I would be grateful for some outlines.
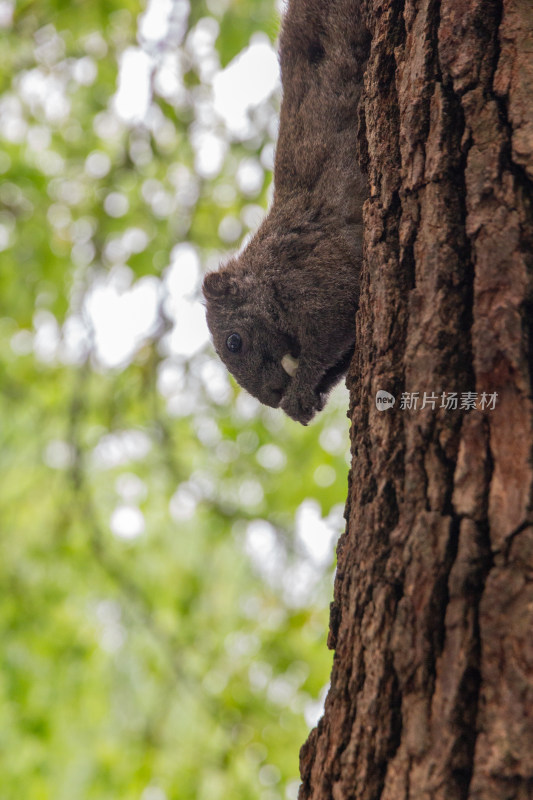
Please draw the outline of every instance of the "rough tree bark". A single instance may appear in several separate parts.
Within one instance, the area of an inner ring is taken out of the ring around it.
[[[365,263],[357,325],[357,348],[350,374],[353,464],[350,477],[346,532],[340,540],[329,640],[336,653],[324,716],[302,749],[300,800],[404,800],[503,800],[533,798],[533,523],[532,519],[533,213],[533,2],[529,0],[366,0],[364,9],[372,42],[365,80],[363,154],[369,176],[370,196],[365,208]],[[478,392],[476,410],[440,408],[442,392]],[[396,396],[395,407],[378,412],[374,397],[380,388]],[[417,410],[400,408],[403,393],[420,392]],[[498,395],[494,409],[480,408],[483,393]],[[437,394],[436,406],[421,408],[424,392]]]

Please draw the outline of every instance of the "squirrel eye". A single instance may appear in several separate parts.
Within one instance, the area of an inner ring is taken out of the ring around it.
[[[226,339],[226,345],[228,350],[233,353],[236,353],[240,351],[242,346],[242,341],[241,336],[237,333],[233,333]]]

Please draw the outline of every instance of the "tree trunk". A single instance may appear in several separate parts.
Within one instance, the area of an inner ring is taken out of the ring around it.
[[[365,206],[365,258],[357,323],[356,353],[350,372],[353,465],[350,475],[346,533],[341,537],[329,635],[335,658],[324,716],[302,749],[300,799],[431,800],[520,800],[533,797],[533,603],[532,440],[533,288],[533,3],[528,0],[367,0],[365,14],[372,40],[363,102],[370,197]],[[385,390],[396,398],[395,406],[377,410],[376,391]],[[460,408],[467,392],[477,393],[476,408]],[[459,400],[457,410],[448,395],[455,392]]]

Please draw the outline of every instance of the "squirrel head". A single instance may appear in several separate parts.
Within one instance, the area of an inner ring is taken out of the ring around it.
[[[264,293],[260,292],[252,277],[232,270],[231,263],[217,272],[208,273],[205,277],[202,288],[206,303],[206,317],[216,351],[237,382],[262,403],[275,408],[279,406],[290,379],[297,366],[298,346],[295,341],[278,330],[267,308]]]

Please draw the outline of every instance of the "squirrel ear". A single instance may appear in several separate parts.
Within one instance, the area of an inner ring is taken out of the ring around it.
[[[220,299],[234,293],[236,289],[233,278],[225,272],[218,272],[214,271],[207,274],[204,279],[202,289],[205,298],[212,300]]]

